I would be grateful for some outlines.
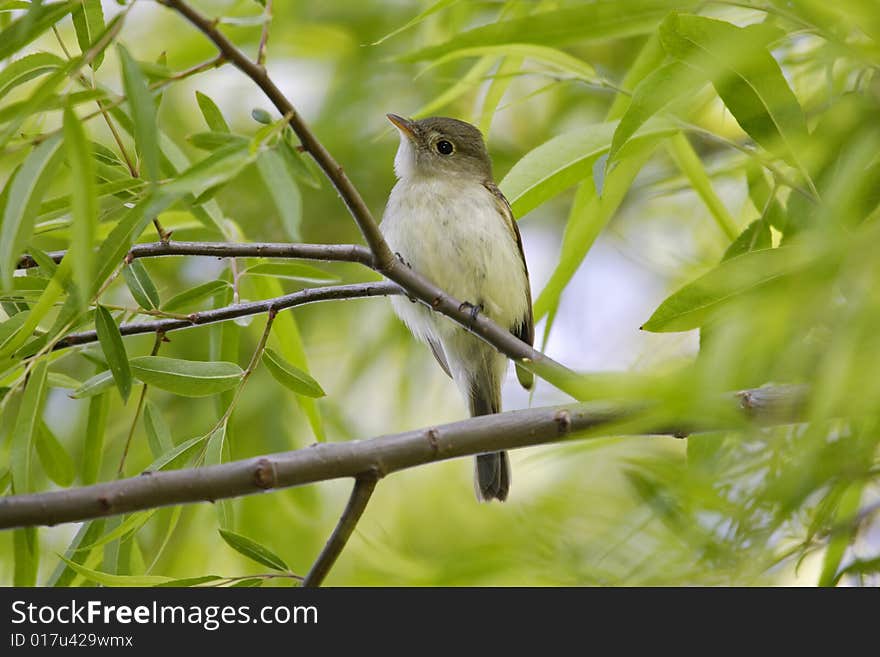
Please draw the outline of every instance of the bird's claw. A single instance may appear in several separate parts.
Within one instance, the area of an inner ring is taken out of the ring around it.
[[[478,316],[484,309],[483,304],[474,305],[466,301],[459,306],[459,312],[468,311],[469,313],[471,324],[475,322]]]
[[[394,254],[400,261],[403,264],[408,268],[412,269],[412,267],[410,263],[406,260],[404,258],[399,252],[395,252]]]

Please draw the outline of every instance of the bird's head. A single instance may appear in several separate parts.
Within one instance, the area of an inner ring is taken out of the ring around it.
[[[394,166],[397,177],[403,179],[439,177],[457,180],[474,180],[483,181],[492,179],[491,161],[480,131],[474,126],[466,122],[446,117],[431,117],[419,120],[410,120],[392,113],[386,116],[395,126],[400,134],[400,144],[395,160]]]

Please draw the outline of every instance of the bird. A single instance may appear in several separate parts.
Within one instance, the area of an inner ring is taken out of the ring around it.
[[[520,233],[509,203],[493,180],[491,160],[480,129],[464,121],[447,117],[432,117],[414,120],[394,114],[386,114],[399,133],[399,146],[393,163],[397,180],[391,192],[379,227],[386,241],[400,260],[468,307],[474,320],[481,312],[531,346],[534,342],[534,325],[529,277]],[[391,300],[394,311],[416,337],[427,344],[443,371],[452,378],[464,398],[472,417],[501,412],[501,389],[508,367],[507,357],[451,319],[398,295]],[[479,501],[507,500],[511,482],[510,463],[506,451],[478,454],[475,459],[474,490]],[[522,386],[530,390],[535,382],[532,373],[517,365],[517,376]]]

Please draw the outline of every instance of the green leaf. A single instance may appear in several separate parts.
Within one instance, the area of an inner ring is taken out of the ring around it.
[[[593,166],[599,157],[608,152],[617,122],[598,124],[563,134],[552,139],[531,151],[518,161],[500,183],[500,187],[510,202],[514,215],[520,218],[544,202],[580,181],[592,176]],[[647,123],[639,132],[638,136],[650,141],[674,133],[674,129],[665,122],[655,120]]]
[[[807,133],[806,121],[801,107],[776,61],[768,51],[765,45],[782,34],[778,29],[766,24],[751,25],[744,29],[723,21],[685,14],[670,14],[660,27],[661,40],[666,51],[672,56],[706,75],[712,82],[718,94],[744,131],[770,152],[778,152],[791,159]]]
[[[838,572],[841,562],[850,544],[853,534],[857,528],[854,521],[858,513],[864,487],[864,481],[854,481],[843,493],[834,517],[835,525],[851,525],[851,530],[839,532],[832,536],[826,550],[818,583],[820,587],[834,586],[839,579]]]
[[[296,141],[295,133],[288,127],[283,132],[278,147],[280,153],[284,159],[288,169],[291,175],[308,186],[314,189],[321,189],[321,179],[315,172],[316,164],[310,159],[304,158]]]
[[[31,464],[37,432],[41,418],[45,397],[48,363],[46,359],[41,359],[34,367],[29,376],[13,430],[9,459],[15,494],[32,493]]]
[[[524,61],[524,57],[514,56],[512,57],[504,57],[496,70],[495,77],[490,84],[484,97],[478,124],[479,129],[484,135],[488,135],[494,118],[502,99],[507,91],[515,76],[521,69]]]
[[[132,260],[122,271],[125,281],[132,295],[141,308],[149,310],[157,309],[161,305],[157,290],[144,265],[138,260]]]
[[[123,400],[127,401],[131,391],[132,382],[131,377],[131,371],[122,337],[116,322],[108,310],[99,304],[96,308],[95,325],[98,339],[117,387]]]
[[[105,433],[109,403],[109,394],[100,394],[92,397],[89,401],[86,430],[83,449],[81,472],[81,481],[82,485],[88,485],[96,482],[101,468]]]
[[[74,390],[69,396],[74,399],[79,399],[91,397],[103,393],[114,385],[113,373],[109,369],[98,373],[91,377]]]
[[[159,162],[159,133],[157,125],[156,109],[145,78],[138,64],[131,56],[124,46],[117,44],[122,65],[123,85],[130,109],[134,126],[134,137],[140,155],[144,176],[151,182],[156,182],[159,178],[160,173]]]
[[[29,313],[25,311],[16,314],[0,324],[0,350],[18,334],[28,317]]]
[[[442,44],[426,47],[405,55],[402,59],[406,61],[432,60],[455,50],[470,47],[516,43],[526,43],[546,45],[557,47],[574,42],[582,44],[587,42],[634,36],[651,32],[670,10],[690,7],[699,3],[679,0],[597,0],[584,5],[552,11],[545,11],[518,18],[500,21],[462,32]]]
[[[276,317],[270,339],[278,348],[278,352],[287,360],[303,371],[308,372],[308,361],[304,345],[294,313],[280,313]],[[302,395],[296,395],[296,402],[306,415],[316,440],[320,443],[326,439],[322,415],[315,399]],[[257,277],[254,281],[255,287],[262,298],[270,298],[280,296],[283,292],[281,284],[277,279],[265,277]],[[221,325],[223,327],[232,324],[228,322]]]
[[[621,149],[644,123],[672,101],[685,95],[694,93],[698,86],[706,82],[705,77],[680,62],[673,62],[654,70],[643,79],[634,90],[628,106],[615,130],[606,167],[610,169]]]
[[[150,448],[154,458],[157,458],[173,449],[174,445],[169,427],[162,416],[160,411],[151,401],[147,400],[144,407],[144,414],[143,419],[147,435]]]
[[[45,52],[37,52],[23,57],[6,65],[4,69],[0,70],[0,97],[4,97],[15,87],[46,73],[54,71],[64,66],[66,62],[56,55]]]
[[[807,252],[791,247],[753,251],[726,261],[673,294],[662,303],[641,329],[656,332],[686,331],[702,326],[712,314],[724,304],[740,295],[801,269],[810,262]]]
[[[156,585],[158,587],[192,587],[211,582],[222,580],[225,578],[215,575],[207,575],[203,576],[193,577],[188,578],[174,579],[164,583]]]
[[[70,456],[47,425],[41,420],[39,424],[36,440],[36,448],[44,471],[51,480],[60,486],[67,487],[72,484],[75,476],[74,464]]]
[[[300,225],[302,217],[302,201],[299,189],[288,168],[283,157],[273,148],[262,153],[256,160],[257,168],[278,210],[283,226],[288,237],[293,241],[300,241]]]
[[[94,272],[94,249],[98,210],[98,204],[93,155],[82,124],[69,105],[64,111],[63,120],[64,141],[72,176],[71,211],[72,216],[70,249],[66,257],[71,258],[72,262],[73,279],[79,290],[85,292],[92,289]]]
[[[162,576],[151,576],[143,575],[139,576],[123,575],[115,575],[88,568],[76,562],[61,555],[58,555],[69,567],[88,580],[106,586],[114,587],[121,586],[125,587],[146,586],[154,586],[171,581],[171,578]]]
[[[78,388],[82,385],[82,382],[67,375],[60,372],[52,372],[50,371],[47,376],[47,384],[49,387],[60,388],[64,388],[74,390]]]
[[[205,436],[197,436],[183,442],[156,459],[143,471],[148,472],[154,472],[162,469],[167,465],[173,462],[179,457],[188,452],[205,440]]]
[[[432,62],[428,68],[432,68],[461,58],[491,55],[498,57],[510,57],[532,60],[569,74],[580,80],[595,82],[598,76],[594,68],[586,62],[553,47],[536,45],[525,43],[506,43],[502,45],[488,45],[465,48],[453,51]],[[516,72],[520,67],[516,67],[511,73]]]
[[[223,539],[228,545],[241,554],[259,563],[279,571],[286,572],[290,571],[287,564],[279,557],[263,546],[249,538],[227,530],[219,529],[219,533]]]
[[[279,262],[269,262],[254,265],[244,270],[240,275],[250,275],[267,276],[305,282],[317,282],[322,283],[338,281],[338,277],[319,268],[297,263]]]
[[[216,188],[230,180],[256,159],[257,154],[251,152],[248,144],[235,142],[226,147],[221,148],[213,152],[207,157],[181,173],[171,181],[162,186],[161,191],[163,196],[175,200],[188,194],[198,197],[208,191]]]
[[[14,562],[13,585],[21,587],[35,587],[39,565],[39,539],[38,532],[36,527],[13,529],[13,548]]]
[[[292,365],[272,349],[267,347],[262,356],[262,361],[274,378],[280,383],[291,390],[299,394],[314,398],[325,396],[325,393],[318,383],[311,376]]]
[[[143,356],[131,360],[131,368],[137,378],[147,384],[182,396],[197,397],[213,395],[233,387],[239,383],[244,372],[236,363],[226,362],[210,362],[183,360],[156,356]]]
[[[223,461],[223,454],[225,446],[228,452],[227,437],[227,422],[224,422],[221,426],[212,432],[209,437],[205,450],[205,465],[220,465]],[[215,509],[218,519],[218,524],[221,530],[229,528],[233,526],[234,520],[232,501],[227,499],[220,499],[215,501]]]
[[[565,230],[557,266],[535,302],[534,315],[536,321],[548,314],[554,314],[564,290],[580,266],[598,236],[611,219],[623,201],[635,177],[652,154],[655,144],[646,143],[640,151],[620,161],[619,165],[608,174],[604,184],[602,196],[598,195],[592,180],[588,179],[582,182],[576,194]]]
[[[9,289],[12,285],[12,278],[18,258],[23,252],[32,235],[34,222],[43,197],[52,182],[63,157],[60,134],[45,140],[30,153],[7,184],[9,188],[7,200],[0,225],[0,288]]]
[[[162,310],[169,312],[174,312],[194,305],[200,301],[213,296],[220,291],[231,286],[228,282],[220,280],[214,280],[199,285],[195,287],[180,293],[171,298],[162,306]]]
[[[402,26],[397,28],[371,44],[374,46],[379,45],[392,37],[420,23],[433,14],[457,4],[460,0],[440,0],[421,12]]]
[[[206,123],[210,130],[216,133],[230,133],[230,129],[219,108],[211,98],[196,90],[196,99]]]
[[[722,262],[737,256],[753,251],[772,248],[772,238],[770,227],[767,222],[762,219],[758,219],[750,224],[729,246],[722,257]]]
[[[115,540],[124,541],[143,526],[158,510],[154,508],[128,514],[125,519],[110,531],[91,542],[79,547],[77,551],[89,551],[105,545]]]
[[[129,208],[102,244],[96,257],[98,268],[96,275],[96,282],[90,293],[95,294],[103,283],[121,263],[131,246],[155,216],[171,203],[173,199],[165,197],[154,198],[152,195],[148,195],[133,206]]]
[[[103,532],[105,522],[103,518],[83,523],[65,551],[64,557],[80,564],[84,563],[91,553],[85,551],[77,552],[77,548],[82,544],[91,542]],[[46,585],[56,587],[63,587],[70,586],[78,574],[63,561],[59,562],[49,579]]]
[[[86,53],[97,38],[105,29],[104,18],[101,0],[82,0],[82,6],[71,13],[78,43],[82,53]],[[103,52],[93,60],[91,65],[94,70],[98,69],[103,60]]]
[[[189,136],[187,140],[197,148],[208,151],[214,151],[227,146],[234,145],[243,146],[249,144],[249,139],[243,136],[224,132],[201,132]]]
[[[5,59],[17,52],[63,18],[67,14],[80,4],[77,0],[68,2],[46,3],[31,3],[29,11],[14,21],[0,33],[0,61]]]

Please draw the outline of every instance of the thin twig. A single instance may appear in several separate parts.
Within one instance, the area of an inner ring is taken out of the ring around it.
[[[167,332],[265,313],[273,308],[279,311],[297,306],[323,301],[395,295],[403,293],[397,285],[387,282],[378,282],[311,288],[269,299],[228,306],[221,308],[191,313],[186,319],[167,319],[145,322],[123,323],[119,328],[122,335],[132,335],[158,332]],[[60,339],[54,346],[54,350],[90,343],[98,341],[94,330],[70,334]]]
[[[310,570],[302,582],[302,586],[307,588],[320,586],[343,550],[368,504],[379,478],[376,473],[366,473],[356,477],[349,500],[333,532]]]
[[[709,408],[694,409],[696,420],[680,419],[675,427],[666,422],[644,420],[644,405],[593,402],[520,410],[471,418],[458,422],[364,440],[319,443],[308,448],[210,466],[145,473],[135,477],[83,487],[40,493],[0,497],[0,528],[59,524],[171,505],[240,497],[269,490],[373,473],[379,477],[424,464],[483,453],[551,443],[574,438],[598,438],[609,435],[621,435],[621,426],[629,427],[624,435],[677,435],[703,431],[743,430],[753,422],[768,425],[801,421],[807,389],[797,386],[776,386],[724,396]]]

